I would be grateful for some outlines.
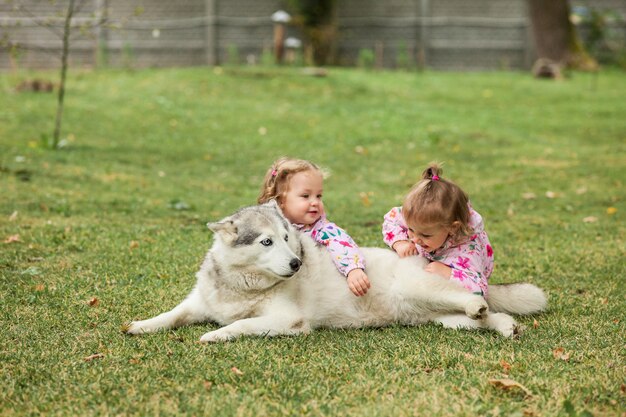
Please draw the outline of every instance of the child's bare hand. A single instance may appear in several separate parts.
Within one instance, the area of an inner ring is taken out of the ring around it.
[[[401,240],[394,243],[392,247],[394,251],[396,251],[400,257],[405,257],[410,256],[417,255],[417,249],[415,245],[411,241],[405,240]]]
[[[445,278],[449,278],[451,273],[452,269],[446,265],[440,262],[435,261],[430,263],[423,269],[426,271],[441,276]]]
[[[347,276],[347,281],[349,288],[355,296],[362,296],[366,294],[371,285],[369,280],[366,274],[363,269],[358,268],[350,271]]]

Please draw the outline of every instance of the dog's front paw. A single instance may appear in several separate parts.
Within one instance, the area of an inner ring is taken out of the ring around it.
[[[126,323],[122,325],[121,330],[124,333],[132,335],[135,335],[143,333],[143,331],[137,324],[137,322],[132,321]]]
[[[236,337],[229,332],[222,329],[217,329],[219,330],[212,331],[205,334],[200,338],[200,342],[205,343],[211,343],[224,342],[232,340]]]
[[[142,321],[132,321],[127,323],[122,326],[122,331],[127,334],[134,335],[139,335],[148,333],[152,333],[160,329],[153,325],[151,320],[144,320]]]
[[[486,318],[488,311],[488,306],[484,299],[480,298],[471,302],[467,304],[465,311],[466,314],[469,318],[477,320]]]

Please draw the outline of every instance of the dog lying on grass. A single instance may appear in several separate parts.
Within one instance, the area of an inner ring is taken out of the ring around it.
[[[186,299],[170,311],[146,320],[129,322],[124,329],[128,334],[143,334],[196,323],[213,322],[223,326],[203,335],[201,342],[223,342],[247,335],[265,336],[296,335],[318,328],[345,328],[380,327],[394,324],[417,325],[428,322],[437,322],[448,328],[482,328],[494,330],[507,338],[518,334],[520,327],[510,314],[526,315],[543,311],[547,305],[546,297],[540,288],[528,283],[489,286],[489,300],[469,292],[457,283],[423,271],[427,261],[417,256],[401,258],[392,250],[377,248],[363,248],[371,288],[364,297],[354,297],[326,251],[308,237],[295,230],[284,217],[275,203],[271,202],[263,205],[244,208],[234,214],[208,226],[215,233],[214,242],[197,274],[197,284]]]

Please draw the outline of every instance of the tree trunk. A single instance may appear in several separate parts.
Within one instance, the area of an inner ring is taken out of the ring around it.
[[[567,67],[589,70],[597,68],[597,63],[585,50],[574,26],[569,18],[570,14],[569,0],[528,0],[530,17],[532,25],[537,55],[538,59],[546,59]]]
[[[65,86],[66,75],[68,66],[69,44],[69,39],[71,27],[71,22],[74,10],[74,6],[75,0],[70,0],[65,21],[63,36],[63,40],[62,61],[59,87],[57,105],[57,110],[52,145],[55,150],[59,145],[63,111],[64,102]]]

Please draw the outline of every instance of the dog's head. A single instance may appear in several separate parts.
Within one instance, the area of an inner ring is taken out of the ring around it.
[[[302,261],[297,254],[301,254],[301,245],[298,234],[291,225],[283,216],[274,200],[262,205],[243,208],[234,214],[214,223],[206,225],[215,233],[215,243],[218,247],[221,262],[257,274],[268,275],[282,279],[291,278],[300,268]]]

